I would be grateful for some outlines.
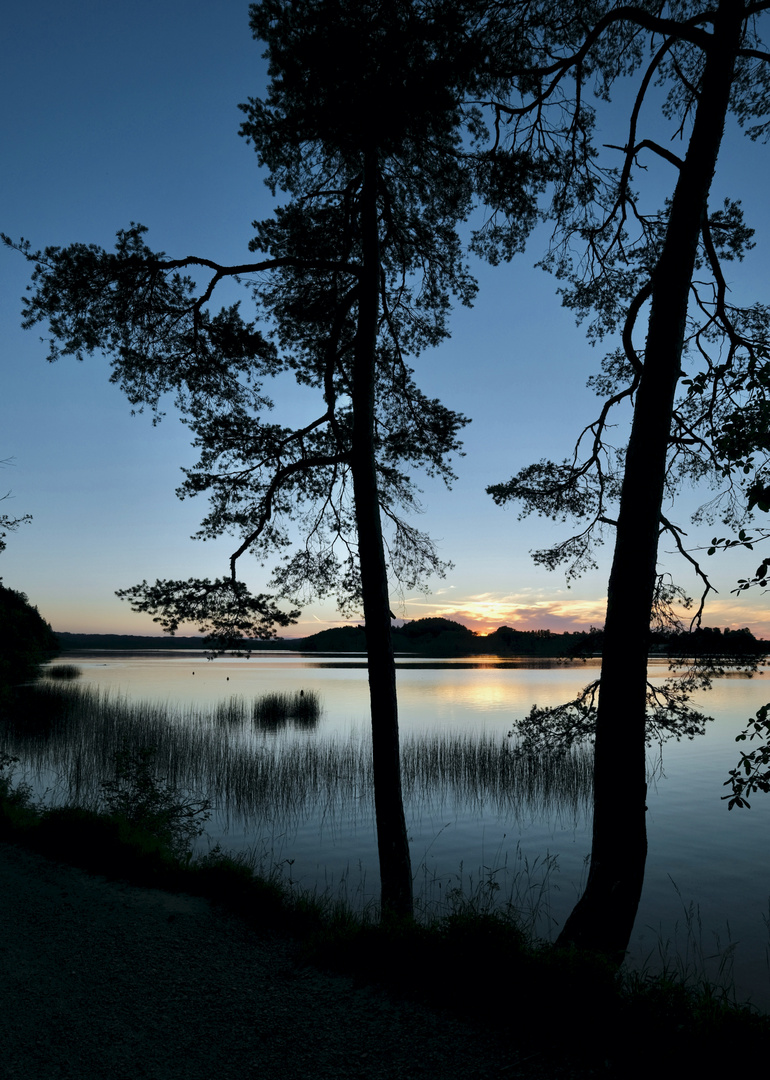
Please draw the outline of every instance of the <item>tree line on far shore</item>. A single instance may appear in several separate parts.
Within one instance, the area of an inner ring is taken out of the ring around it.
[[[547,629],[523,630],[502,626],[486,636],[480,635],[457,621],[438,617],[428,617],[393,626],[391,633],[395,652],[440,657],[475,656],[565,658],[585,658],[602,655],[604,634],[602,629],[556,633]],[[703,627],[688,633],[658,630],[651,635],[650,654],[669,657],[698,655],[759,657],[770,653],[770,643],[758,638],[747,628],[738,629]],[[197,636],[155,637],[132,635],[60,633],[55,635],[61,650],[68,651],[87,649],[130,650],[197,650],[206,647],[206,639]],[[256,639],[241,641],[238,651],[291,650],[322,652],[366,652],[365,630],[358,624],[327,629],[304,638],[265,641]]]

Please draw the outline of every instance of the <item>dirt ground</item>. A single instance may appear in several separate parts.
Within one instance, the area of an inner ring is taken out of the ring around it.
[[[355,987],[350,980],[301,966],[292,940],[257,933],[205,900],[108,880],[11,845],[0,843],[0,1074],[8,1080],[140,1080],[257,1080],[345,1077],[379,1080],[428,1077],[432,1080],[575,1076],[552,1067],[539,1055],[524,1058],[506,1041],[408,1002],[394,1001],[375,989]]]

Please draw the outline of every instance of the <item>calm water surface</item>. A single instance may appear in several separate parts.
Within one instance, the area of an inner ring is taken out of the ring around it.
[[[632,941],[632,960],[658,967],[660,948],[669,942],[671,957],[687,949],[686,909],[693,904],[697,943],[709,959],[705,966],[714,976],[724,949],[735,943],[733,974],[738,995],[770,1009],[767,920],[770,900],[770,865],[766,857],[770,820],[770,796],[755,796],[750,810],[727,810],[722,784],[739,757],[734,737],[759,706],[770,700],[770,674],[766,670],[751,679],[733,676],[715,681],[713,690],[699,699],[699,705],[716,719],[703,738],[664,746],[662,762],[651,752],[648,826],[649,850],[645,887]],[[500,885],[499,897],[514,887],[515,871],[529,870],[519,881],[537,897],[547,860],[556,861],[541,911],[540,931],[558,928],[578,897],[590,849],[589,814],[501,814],[488,805],[481,807],[439,801],[433,805],[406,805],[417,890],[432,903],[458,884],[468,888],[490,878]],[[363,658],[269,653],[207,661],[204,654],[156,654],[89,653],[64,657],[60,662],[75,662],[84,670],[79,685],[93,685],[136,700],[207,706],[237,694],[249,699],[271,692],[317,691],[324,707],[316,733],[283,733],[272,738],[343,737],[368,731],[368,689]],[[401,661],[398,672],[400,721],[403,734],[435,731],[505,733],[535,704],[552,705],[568,700],[599,673],[596,664],[490,660]],[[342,820],[273,821],[262,826],[212,820],[209,824],[210,839],[232,849],[245,848],[266,851],[301,885],[341,889],[354,904],[376,897],[379,888],[374,827],[370,812],[353,810]],[[667,676],[664,663],[651,669],[653,679]]]

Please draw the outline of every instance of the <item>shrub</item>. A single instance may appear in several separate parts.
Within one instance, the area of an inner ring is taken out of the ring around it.
[[[0,835],[7,830],[17,826],[24,825],[29,818],[34,816],[34,809],[32,805],[32,789],[30,785],[24,782],[13,784],[14,767],[18,763],[19,758],[0,751]]]
[[[101,782],[101,807],[111,816],[157,839],[174,855],[181,858],[189,857],[193,843],[204,831],[204,823],[211,817],[211,803],[207,800],[198,800],[186,798],[164,778],[157,776],[154,770],[155,747],[142,747],[134,751],[126,746],[115,752],[115,778]]]

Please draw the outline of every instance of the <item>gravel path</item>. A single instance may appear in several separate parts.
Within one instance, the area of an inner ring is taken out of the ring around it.
[[[297,965],[295,944],[283,938],[259,934],[205,900],[107,880],[11,845],[0,844],[0,1075],[6,1080],[140,1080],[259,1080],[349,1077],[377,1080],[429,1077],[433,1080],[562,1076],[539,1058],[522,1061],[513,1046],[413,1004],[392,1001],[375,989],[355,988],[350,980]],[[479,987],[484,993],[505,992],[501,988]]]

